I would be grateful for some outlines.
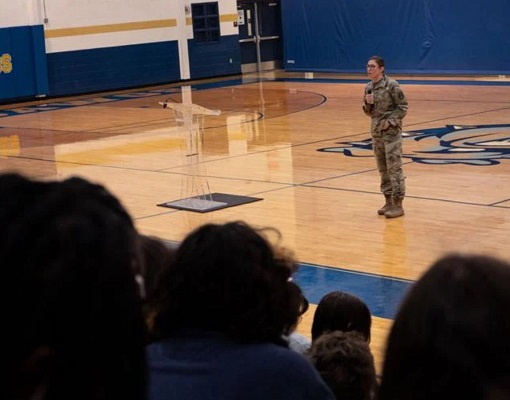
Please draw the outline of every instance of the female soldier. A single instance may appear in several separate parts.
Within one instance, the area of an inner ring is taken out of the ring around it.
[[[385,205],[378,210],[378,214],[390,218],[398,217],[404,215],[402,204],[405,193],[405,179],[402,168],[402,120],[407,112],[408,104],[404,94],[400,88],[398,82],[385,76],[384,60],[378,56],[372,56],[367,62],[367,73],[371,81],[366,85],[363,108],[366,115],[371,117],[371,132],[374,152],[381,179],[380,188],[386,199]]]

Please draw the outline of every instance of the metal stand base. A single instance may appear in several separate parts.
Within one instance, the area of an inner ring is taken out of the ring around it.
[[[181,209],[186,210],[205,211],[218,208],[221,208],[227,205],[229,203],[220,202],[216,201],[192,197],[170,202],[163,204],[167,207]]]

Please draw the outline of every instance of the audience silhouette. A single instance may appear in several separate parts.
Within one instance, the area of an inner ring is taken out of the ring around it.
[[[144,399],[146,388],[146,365],[144,357],[145,326],[142,315],[139,288],[135,280],[135,272],[140,261],[138,235],[128,214],[119,201],[103,187],[78,178],[72,178],[59,182],[37,182],[16,174],[0,174],[0,245],[5,297],[9,304],[4,309],[6,327],[2,344],[2,361],[5,365],[2,389],[6,399],[85,400]]]
[[[497,400],[510,398],[510,319],[507,314],[510,307],[510,264],[496,258],[480,255],[465,255],[451,254],[438,259],[412,288],[401,306],[389,335],[379,396],[380,400],[426,399],[445,400],[457,399],[470,400]]]
[[[291,323],[297,319],[295,304],[301,301],[290,280],[297,264],[287,251],[272,245],[264,235],[267,231],[256,230],[243,222],[231,222],[224,224],[206,224],[191,232],[178,247],[175,260],[162,276],[156,294],[159,302],[154,320],[154,331],[160,340],[149,345],[147,353],[150,373],[149,395],[151,400],[198,399],[220,400],[241,399],[246,400],[277,399],[282,400],[333,399],[332,393],[309,361],[304,357],[289,349],[283,335],[290,333]]]
[[[371,400],[375,397],[377,385],[374,361],[368,344],[362,335],[353,331],[348,332],[334,331],[323,334],[314,341],[309,353],[310,358],[324,380],[332,390],[337,400]]]
[[[320,301],[315,311],[311,331],[313,342],[324,333],[334,331],[355,331],[361,334],[366,341],[370,343],[371,333],[371,314],[367,305],[359,298],[351,294],[340,291],[334,291],[325,295]]]

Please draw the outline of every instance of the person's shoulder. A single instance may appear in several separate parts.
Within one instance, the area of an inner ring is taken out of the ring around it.
[[[400,86],[399,82],[397,80],[390,78],[386,76],[386,78],[387,86],[391,89],[395,88]]]
[[[294,382],[291,386],[286,386],[286,398],[290,399],[294,399],[298,396],[304,398],[322,400],[333,400],[334,398],[326,385],[321,378],[318,372],[308,358],[288,348],[280,346],[267,344],[261,354],[257,358],[259,362],[252,366],[253,370],[250,376],[254,379],[263,377],[280,377],[276,380],[272,379],[264,381],[270,391],[275,390],[275,386],[281,386],[281,382]]]
[[[287,347],[279,345],[272,343],[260,343],[258,344],[248,345],[251,347],[251,351],[260,355],[264,357],[275,357],[281,359],[292,359],[297,354],[292,351]]]
[[[314,377],[315,371],[314,367],[308,359],[302,354],[289,348],[279,346],[275,346],[259,361],[263,361],[266,369],[273,370],[273,373],[283,374],[292,379],[303,379],[304,375],[308,379]]]
[[[297,352],[301,354],[303,354],[309,350],[311,346],[311,340],[307,337],[301,334],[294,332],[287,337],[288,344],[290,349]]]
[[[300,354],[286,347],[270,343],[260,343],[262,344],[245,345],[240,348],[240,352],[244,354],[245,357],[250,358],[253,363],[263,365],[265,370],[273,370],[275,371],[290,368],[307,369],[311,365],[307,359]]]

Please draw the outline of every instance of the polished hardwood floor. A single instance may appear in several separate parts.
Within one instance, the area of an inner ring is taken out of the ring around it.
[[[409,100],[409,112],[405,120],[404,158],[407,192],[404,218],[387,219],[376,214],[384,199],[379,191],[379,179],[370,147],[369,120],[361,111],[361,100],[366,79],[362,76],[332,75],[289,74],[276,72],[190,83],[191,88],[182,89],[178,84],[116,93],[89,95],[71,99],[51,99],[30,103],[0,106],[0,172],[15,171],[41,179],[62,179],[75,174],[103,184],[119,197],[133,216],[140,232],[179,242],[189,231],[203,223],[242,219],[256,226],[273,226],[281,231],[283,244],[293,249],[298,259],[305,263],[407,281],[416,280],[435,259],[448,252],[473,252],[491,254],[510,260],[510,82],[507,77],[428,77],[396,76]],[[258,197],[261,201],[204,213],[157,207],[161,203],[188,197],[190,181],[208,186],[212,192]],[[174,113],[158,104],[165,101],[174,103],[189,102],[221,112],[220,116],[205,116],[202,140],[198,144],[199,156],[189,157],[187,127],[176,120]],[[391,318],[375,317],[372,347],[379,367]],[[313,306],[298,329],[308,335]]]

